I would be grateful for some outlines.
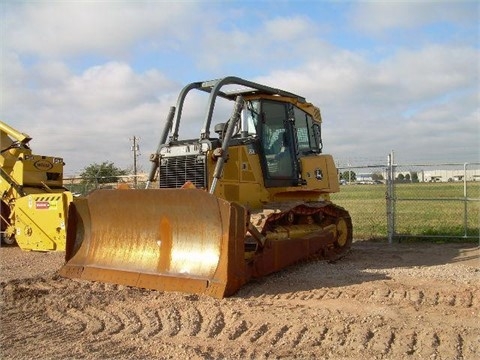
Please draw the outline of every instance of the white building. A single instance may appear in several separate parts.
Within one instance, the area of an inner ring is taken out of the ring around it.
[[[465,170],[461,169],[455,170],[442,170],[439,169],[435,170],[423,170],[418,172],[419,180],[426,182],[440,182],[463,181],[466,179],[466,181],[480,181],[480,169],[469,169]]]

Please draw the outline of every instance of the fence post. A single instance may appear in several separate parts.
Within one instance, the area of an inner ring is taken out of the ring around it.
[[[388,243],[392,244],[395,231],[395,208],[394,179],[395,181],[394,161],[393,157],[394,157],[393,151],[387,156],[387,179],[386,202],[387,224],[387,231]]]
[[[464,187],[463,192],[464,212],[464,237],[467,238],[468,236],[468,209],[467,182],[467,169],[468,163],[464,163],[464,175],[463,177],[464,179],[463,183]]]

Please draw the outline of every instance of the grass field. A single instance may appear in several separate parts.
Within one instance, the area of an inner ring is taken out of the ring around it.
[[[404,238],[412,238],[431,237],[437,241],[445,240],[452,241],[456,239],[466,240],[465,235],[472,241],[478,241],[479,237],[480,209],[480,183],[472,182],[467,183],[467,197],[469,201],[464,202],[464,183],[422,183],[396,184],[395,223],[395,234]],[[346,185],[341,187],[340,193],[332,194],[332,200],[349,211],[353,222],[355,239],[387,238],[386,191],[386,185]]]

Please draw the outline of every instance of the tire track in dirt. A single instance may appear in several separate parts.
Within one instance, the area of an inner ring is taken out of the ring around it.
[[[457,268],[450,268],[448,272],[437,277],[438,268],[424,274],[429,268],[401,269],[398,276],[393,268],[381,273],[363,274],[363,261],[351,281],[352,265],[344,264],[330,271],[326,265],[300,267],[249,284],[233,298],[218,300],[202,296],[150,291],[123,286],[60,278],[56,275],[0,282],[0,351],[5,359],[29,358],[48,359],[82,358],[88,360],[100,358],[117,359],[135,358],[252,359],[288,358],[313,359],[319,354],[325,358],[348,358],[406,359],[413,358],[449,359],[475,359],[480,351],[480,327],[475,320],[480,310],[480,288],[474,280],[476,269],[462,274],[463,280],[457,281]]]
[[[145,324],[144,336],[147,338],[151,338],[156,336],[163,330],[163,326],[161,318],[158,313],[157,309],[151,308],[143,308],[143,314],[142,318]]]
[[[159,309],[158,302],[153,301],[152,296],[163,297],[156,294],[145,295],[140,291],[130,290],[132,294],[148,300],[147,304],[127,307],[116,304],[103,308],[103,304],[118,301],[118,289],[105,290],[99,295],[90,292],[88,297],[92,305],[72,307],[62,299],[65,292],[72,293],[76,288],[72,285],[58,284],[57,280],[34,283],[12,283],[2,287],[2,299],[8,303],[11,299],[16,305],[4,308],[6,316],[20,306],[24,314],[45,312],[39,317],[17,314],[16,320],[4,322],[4,330],[11,333],[19,322],[25,327],[35,328],[27,338],[32,338],[54,326],[48,322],[54,322],[57,328],[67,328],[70,332],[89,337],[108,336],[121,338],[127,335],[138,335],[146,339],[161,336],[176,338],[187,345],[189,337],[233,343],[247,355],[248,344],[253,343],[263,346],[292,349],[315,346],[322,350],[336,346],[342,348],[361,348],[368,352],[385,355],[430,357],[440,353],[448,353],[456,357],[465,355],[463,330],[422,331],[420,325],[408,333],[406,329],[389,327],[387,319],[369,318],[362,320],[372,322],[367,327],[353,315],[342,317],[325,312],[314,318],[304,318],[303,324],[292,326],[288,318],[279,318],[273,312],[267,323],[256,320],[255,315],[259,311],[248,312],[257,306],[262,309],[274,302],[268,295],[252,301],[239,299],[220,301],[207,300],[207,305],[179,297],[174,305],[169,304]],[[283,313],[292,313],[294,317],[303,318],[302,312],[330,300],[344,296],[360,301],[366,300],[375,303],[387,303],[426,307],[469,308],[476,304],[475,293],[465,288],[456,294],[402,288],[393,290],[381,286],[369,291],[352,291],[322,289],[312,291],[308,296],[303,292],[294,292],[279,296],[275,295],[277,310]],[[455,346],[446,346],[445,338],[455,338]],[[75,296],[84,296],[86,289],[82,287],[76,291]],[[315,325],[321,322],[325,325],[321,329]],[[174,295],[163,295],[170,299]]]
[[[433,289],[422,290],[414,289],[410,289],[406,287],[396,289],[392,289],[387,286],[381,286],[375,289],[358,289],[358,291],[333,289],[316,289],[306,292],[297,292],[270,296],[265,294],[262,298],[257,299],[259,303],[263,302],[270,302],[282,300],[290,302],[294,301],[298,303],[308,303],[314,300],[318,300],[351,299],[364,302],[384,304],[387,302],[393,304],[399,304],[406,302],[416,305],[418,308],[425,307],[439,306],[460,307],[466,308],[475,306],[478,307],[480,300],[480,292],[469,287],[462,289],[457,289],[457,293],[453,294],[450,291],[443,293]]]

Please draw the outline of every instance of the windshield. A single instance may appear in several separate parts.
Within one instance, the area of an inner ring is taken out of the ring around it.
[[[257,135],[257,129],[260,110],[260,101],[247,101],[241,114],[242,131],[247,133],[250,136]]]

